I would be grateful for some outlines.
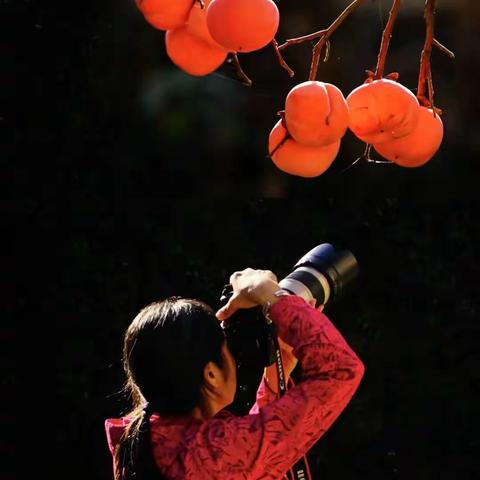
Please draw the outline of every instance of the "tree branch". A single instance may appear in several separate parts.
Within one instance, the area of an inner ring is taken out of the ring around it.
[[[426,26],[425,43],[421,54],[420,67],[417,91],[417,97],[421,105],[429,107],[433,106],[433,83],[431,79],[431,67],[430,60],[433,42],[434,42],[434,19],[436,4],[436,0],[425,0],[424,15]],[[428,85],[428,98],[425,96],[425,91]]]
[[[309,79],[312,80],[316,79],[318,69],[319,61],[322,51],[325,45],[327,46],[327,50],[324,61],[327,61],[329,54],[330,47],[329,40],[330,37],[333,33],[343,22],[359,5],[366,0],[353,0],[344,10],[332,23],[327,29],[324,29],[304,36],[288,39],[277,48],[279,52],[289,46],[298,44],[320,38],[320,40],[315,44],[312,55],[312,61],[310,71]]]
[[[359,5],[366,0],[355,0],[350,4],[345,9],[320,36],[320,40],[315,45],[313,49],[312,59],[309,77],[309,80],[316,80],[320,57],[324,46],[335,31],[343,22]],[[316,35],[321,32],[317,32],[302,38],[312,39],[312,35]],[[297,38],[295,43],[300,43]]]
[[[438,41],[438,40],[434,38],[433,41],[433,45],[452,59],[455,59],[455,54],[445,46]]]
[[[243,70],[239,61],[237,53],[232,53],[232,57],[236,72],[238,76],[246,86],[252,86],[252,82],[250,78],[247,76]]]
[[[373,78],[375,79],[379,79],[383,77],[387,54],[391,37],[395,22],[399,9],[401,5],[401,0],[393,0],[392,6],[390,11],[388,20],[382,35],[381,45],[379,51],[376,69]]]
[[[289,66],[284,59],[279,48],[278,43],[274,38],[271,43],[275,51],[278,60],[281,66],[286,70],[290,77],[294,77],[294,72]]]
[[[282,50],[288,47],[288,46],[302,43],[306,41],[312,40],[320,37],[324,35],[327,30],[321,30],[311,34],[300,37],[289,39],[288,39],[282,44],[277,49]]]

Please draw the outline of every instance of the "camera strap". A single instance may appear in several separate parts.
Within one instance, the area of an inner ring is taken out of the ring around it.
[[[280,398],[287,392],[288,388],[285,379],[284,369],[282,359],[281,352],[277,336],[274,336],[275,360],[277,370],[278,384],[278,398]],[[307,457],[307,455],[305,455],[296,462],[287,474],[286,478],[290,480],[312,480],[311,474]]]

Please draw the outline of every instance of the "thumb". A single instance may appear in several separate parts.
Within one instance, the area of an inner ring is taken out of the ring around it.
[[[235,313],[238,309],[238,299],[239,295],[238,294],[234,294],[223,307],[219,309],[216,313],[217,318],[220,320],[224,320],[228,318]]]

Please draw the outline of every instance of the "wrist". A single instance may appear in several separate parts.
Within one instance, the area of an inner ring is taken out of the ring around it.
[[[265,297],[264,302],[261,304],[264,316],[268,318],[268,314],[271,307],[280,300],[281,297],[286,296],[290,296],[291,294],[289,291],[282,288],[278,284],[278,288],[274,291],[269,293],[269,295]]]
[[[259,305],[263,307],[267,304],[272,305],[277,302],[279,298],[276,293],[281,288],[276,281],[270,281],[272,282],[267,282],[260,286],[256,292],[256,301]]]

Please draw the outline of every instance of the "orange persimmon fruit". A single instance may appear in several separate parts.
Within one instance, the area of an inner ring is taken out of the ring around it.
[[[348,107],[342,92],[334,85],[317,81],[306,81],[294,87],[287,96],[285,104],[285,116],[287,127],[294,140],[307,146],[324,146],[335,142],[344,136],[348,126],[349,118]]]
[[[229,52],[216,42],[212,37],[209,31],[207,26],[206,13],[208,6],[212,0],[204,0],[204,7],[202,8],[198,2],[194,4],[190,12],[187,20],[185,24],[188,32],[193,35],[198,37],[221,50]]]
[[[166,30],[176,28],[183,25],[187,20],[190,11],[193,5],[193,0],[136,0],[137,6],[144,16],[147,22],[156,28],[162,30]]]
[[[273,163],[281,170],[292,175],[304,177],[315,177],[325,172],[330,166],[337,155],[340,147],[340,139],[326,146],[318,147],[313,147],[301,144],[290,137],[284,142],[287,132],[280,119],[272,130],[269,137],[269,150]],[[284,141],[283,145],[279,144]]]
[[[377,144],[399,138],[409,134],[414,128],[417,122],[419,113],[419,104],[417,99],[410,90],[395,81],[387,79],[379,79],[362,85],[354,89],[348,96],[346,100],[349,108],[349,127],[356,136],[366,143]]]
[[[418,167],[423,165],[431,159],[439,148],[443,138],[443,124],[438,114],[434,114],[432,110],[426,107],[421,106],[419,110],[419,117],[415,128],[411,133],[401,138],[379,144],[374,144],[374,149],[383,157],[403,167]]]
[[[166,50],[169,57],[175,65],[190,75],[201,76],[206,75],[214,71],[225,61],[227,54],[225,50],[209,43],[203,39],[190,33],[185,25],[181,27],[167,31],[165,36]]]
[[[273,0],[212,0],[207,9],[207,24],[210,32],[215,41],[230,51],[251,52],[260,49],[272,41],[277,31],[279,23],[279,11]]]

